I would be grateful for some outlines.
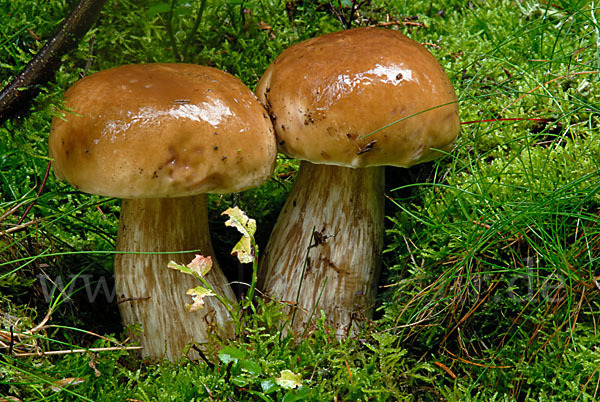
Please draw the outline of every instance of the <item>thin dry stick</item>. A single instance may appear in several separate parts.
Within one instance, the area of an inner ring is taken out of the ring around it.
[[[599,375],[594,392],[594,395],[592,396],[592,400],[596,400],[597,392],[598,394],[598,389],[600,385],[600,377]]]
[[[464,342],[461,331],[460,327],[458,327],[457,330],[457,339],[459,347],[465,354],[467,358],[472,360],[472,358],[469,353]]]
[[[431,319],[429,316],[418,321],[413,322],[408,324],[397,325],[393,327],[383,330],[379,331],[380,333],[392,331],[398,329],[408,328],[416,326]]]
[[[130,346],[128,347],[108,347],[100,348],[78,349],[73,349],[61,350],[36,352],[18,353],[13,354],[13,356],[18,357],[36,356],[57,355],[61,355],[77,353],[96,352],[110,351],[129,350],[139,350],[143,348],[142,346]]]
[[[416,300],[417,300],[431,288],[436,284],[435,282],[428,285],[409,300],[401,311],[396,318],[393,324],[397,324],[400,318],[412,303]],[[400,328],[401,326],[397,327]]]
[[[452,372],[449,368],[440,362],[435,361],[433,364],[439,367],[445,372],[453,379],[457,379],[457,375]]]
[[[578,320],[582,305],[585,296],[585,292],[586,288],[582,286],[582,290],[580,299],[576,309],[575,309],[574,313],[573,322],[571,327],[571,331],[575,333],[575,326]],[[565,350],[566,348],[570,342],[571,337],[570,336],[564,346]]]
[[[51,314],[51,310],[48,310],[46,314],[40,323],[35,327],[25,332],[26,335],[31,335],[43,328],[45,324],[49,321]]]
[[[73,9],[70,14],[56,31],[53,36],[32,59],[19,74],[0,91],[0,125],[6,120],[17,115],[23,115],[27,113],[29,104],[37,94],[41,85],[52,79],[56,70],[60,67],[63,56],[77,45],[79,39],[83,37],[96,20],[106,0],[81,0]]]
[[[25,229],[30,226],[40,223],[43,220],[39,219],[37,219],[21,224],[15,225],[4,231],[0,231],[0,237],[2,237],[8,235],[8,234],[17,232]]]
[[[458,356],[457,356],[444,347],[444,351],[449,354],[452,358],[461,362],[469,364],[480,367],[494,369],[504,369],[511,368],[514,366],[495,366],[478,363],[462,358]]]
[[[15,212],[25,204],[25,202],[21,202],[12,208],[3,213],[0,217],[0,222],[4,220],[7,217],[11,215]]]
[[[203,385],[205,389],[208,394],[210,401],[214,401],[214,399],[210,389],[205,385],[207,384],[202,383],[202,385]]]
[[[405,243],[410,256],[410,258],[416,268],[418,265],[411,250],[407,240],[405,236],[403,235],[402,237]]]

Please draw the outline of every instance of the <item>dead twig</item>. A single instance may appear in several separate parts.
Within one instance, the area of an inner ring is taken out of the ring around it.
[[[12,117],[25,114],[29,104],[39,91],[40,86],[53,78],[55,72],[61,64],[61,60],[64,55],[76,46],[77,42],[82,38],[96,20],[106,0],[81,0],[51,38],[24,68],[0,93],[0,124]]]
[[[50,351],[31,352],[21,353],[16,353],[12,356],[18,357],[37,356],[60,355],[72,354],[76,353],[97,352],[111,351],[130,350],[139,350],[144,348],[141,346],[131,346],[127,347],[109,347],[99,348],[77,349],[58,350]]]
[[[0,231],[0,237],[6,236],[6,235],[20,231],[25,229],[30,226],[37,224],[42,221],[39,219],[35,219],[37,220],[30,221],[23,224],[19,224],[11,227],[8,229],[4,231]]]

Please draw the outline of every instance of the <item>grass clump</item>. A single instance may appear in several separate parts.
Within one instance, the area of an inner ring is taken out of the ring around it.
[[[584,2],[564,2],[557,6],[526,2],[519,7],[498,7],[486,10],[475,5],[445,14],[460,34],[444,38],[444,47],[470,50],[450,53],[446,66],[455,75],[464,129],[456,150],[441,163],[431,167],[429,184],[401,186],[407,197],[394,200],[399,211],[393,216],[389,252],[403,256],[392,269],[398,274],[382,310],[397,334],[421,353],[437,356],[459,377],[446,397],[452,400],[466,394],[478,400],[507,395],[522,400],[544,398],[591,398],[595,393],[592,383],[596,366],[584,374],[572,370],[564,353],[566,349],[576,354],[583,349],[595,349],[592,339],[597,339],[595,314],[599,288],[596,283],[598,190],[598,93],[588,90],[598,83],[595,8]],[[548,369],[566,382],[547,382]],[[594,335],[586,340],[576,335],[577,331]]]
[[[181,364],[138,361],[133,352],[89,349],[114,347],[126,343],[111,292],[112,255],[119,214],[119,202],[79,193],[48,175],[47,132],[63,91],[83,75],[126,63],[187,62],[216,66],[236,75],[252,88],[273,58],[292,43],[342,28],[340,12],[348,16],[352,2],[262,0],[174,2],[121,0],[109,3],[75,52],[66,56],[54,82],[45,85],[25,118],[6,122],[0,129],[0,347],[0,396],[31,400],[337,400],[596,400],[600,381],[598,320],[600,281],[596,267],[599,257],[598,198],[600,37],[598,4],[584,0],[534,1],[367,1],[350,19],[353,25],[378,25],[400,30],[426,46],[444,66],[459,96],[463,129],[455,150],[440,161],[408,169],[388,169],[387,250],[376,319],[358,336],[340,342],[322,325],[302,343],[280,332],[281,313],[278,304],[260,301],[246,310],[245,325],[236,341],[219,341],[207,356],[210,363],[185,361]],[[263,248],[298,165],[282,157],[278,162],[276,178],[263,187],[242,194],[211,197],[211,219],[218,258],[234,280],[250,282],[250,270],[228,256],[238,238],[225,229],[220,212],[237,204],[258,222],[257,244]],[[0,82],[3,86],[31,59],[68,11],[72,3],[58,0],[43,3],[0,0]],[[276,382],[286,370],[301,377],[302,388],[285,387]],[[82,353],[34,355],[41,351],[88,349]]]

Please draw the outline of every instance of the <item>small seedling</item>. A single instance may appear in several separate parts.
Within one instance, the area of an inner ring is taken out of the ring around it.
[[[252,301],[257,282],[258,260],[258,248],[255,241],[254,235],[256,231],[256,221],[250,218],[238,207],[226,209],[222,214],[230,217],[224,224],[227,226],[236,228],[243,236],[234,247],[231,253],[236,256],[241,263],[252,263],[252,280],[247,293],[242,303],[242,310],[252,305]],[[217,297],[228,310],[232,318],[236,324],[236,333],[240,334],[241,324],[241,314],[239,310],[235,308],[234,303],[225,298],[205,280],[205,275],[211,270],[213,263],[210,256],[197,255],[188,265],[182,265],[173,261],[169,262],[168,267],[193,276],[200,281],[202,285],[187,290],[186,294],[192,296],[192,304],[186,304],[187,311],[194,312],[204,307],[204,297],[213,296]]]
[[[197,255],[187,266],[180,265],[172,261],[168,264],[169,268],[178,270],[181,272],[192,275],[204,283],[204,276],[209,272],[212,267],[212,260],[210,256],[206,257],[201,255]],[[192,296],[192,304],[186,304],[186,309],[191,312],[204,308],[204,297],[217,295],[212,291],[213,290],[203,286],[198,286],[190,289],[185,294]]]

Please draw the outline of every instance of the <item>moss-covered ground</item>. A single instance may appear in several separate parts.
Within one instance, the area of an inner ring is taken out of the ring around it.
[[[588,401],[597,399],[600,386],[600,268],[600,196],[600,10],[597,2],[581,0],[471,0],[364,0],[350,20],[352,26],[376,25],[397,30],[424,44],[443,65],[457,92],[463,125],[456,148],[443,159],[408,169],[387,169],[386,248],[375,317],[361,334],[339,342],[323,327],[300,343],[280,332],[280,306],[256,298],[255,313],[244,316],[244,329],[234,341],[216,341],[214,361],[141,362],[132,351],[106,350],[126,340],[112,292],[112,262],[120,207],[119,201],[80,193],[50,175],[46,181],[48,131],[63,91],[85,74],[127,63],[186,62],[214,66],[234,74],[252,89],[270,62],[288,45],[341,28],[352,1],[286,0],[113,0],[107,2],[97,22],[73,52],[66,56],[53,82],[43,85],[31,108],[0,128],[0,400],[183,401],[362,401],[373,400]],[[210,223],[219,259],[233,281],[249,281],[249,268],[238,265],[229,253],[239,236],[223,225],[222,210],[237,204],[258,222],[257,243],[263,248],[295,174],[297,162],[281,156],[273,180],[256,190],[210,198]],[[75,1],[0,0],[0,87],[8,83],[46,42],[72,7]],[[301,376],[301,388],[287,389],[276,382],[288,370]],[[51,354],[70,349],[89,349],[81,353]]]

